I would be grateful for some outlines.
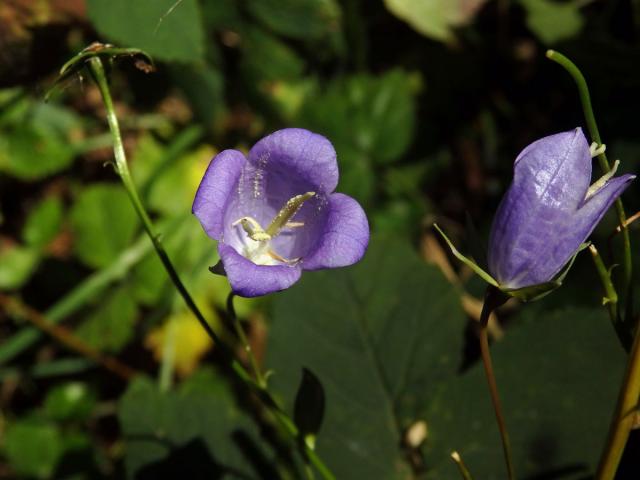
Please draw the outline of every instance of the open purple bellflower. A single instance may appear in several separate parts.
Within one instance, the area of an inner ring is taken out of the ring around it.
[[[487,281],[504,292],[526,300],[537,298],[559,286],[572,260],[613,202],[619,197],[635,176],[628,174],[614,177],[618,162],[616,161],[611,171],[590,185],[592,170],[592,158],[603,151],[604,146],[589,145],[580,127],[570,131],[544,137],[527,146],[517,157],[514,164],[514,178],[496,213],[491,230],[487,259],[489,274],[467,258],[463,260]],[[455,249],[455,256],[462,257]]]
[[[354,199],[343,194],[333,192],[338,182],[338,170],[336,153],[331,143],[325,137],[303,129],[292,128],[276,131],[257,142],[247,156],[236,150],[226,150],[216,155],[207,168],[194,199],[193,211],[208,235],[218,241],[218,250],[223,268],[235,293],[241,296],[254,297],[286,289],[299,279],[302,271],[347,266],[359,261],[365,253],[369,238],[369,225],[364,211]]]

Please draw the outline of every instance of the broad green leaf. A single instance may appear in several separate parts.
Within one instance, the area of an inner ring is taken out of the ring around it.
[[[387,9],[397,17],[406,22],[418,32],[433,39],[447,42],[453,40],[453,28],[468,24],[487,0],[384,0]]]
[[[310,128],[328,136],[336,146],[340,158],[342,144],[353,148],[377,162],[386,163],[397,160],[407,149],[412,141],[415,122],[415,105],[414,96],[420,79],[400,70],[392,70],[380,76],[358,75],[330,84],[326,91],[319,94],[311,95],[301,113],[301,122]]]
[[[296,38],[314,40],[320,39],[332,33],[340,30],[341,14],[340,6],[336,0],[247,0],[247,7],[251,13],[268,27],[277,33]]]
[[[0,250],[0,288],[5,289],[17,289],[27,282],[31,275],[35,270],[40,259],[40,254],[38,250],[33,248],[18,246],[12,246]]]
[[[302,367],[310,369],[318,378],[326,391],[326,411],[322,428],[317,438],[317,451],[339,478],[411,479],[410,469],[400,446],[404,429],[421,418],[424,405],[458,369],[463,343],[466,319],[461,310],[458,293],[435,267],[427,265],[403,242],[374,237],[365,258],[355,266],[339,270],[306,273],[299,284],[275,297],[267,366],[275,372],[271,380],[275,390],[283,393],[282,397],[293,403]]]
[[[104,351],[118,352],[130,341],[134,333],[134,327],[137,311],[132,292],[125,288],[119,288],[109,295],[101,297],[93,310],[76,331],[77,335],[96,349]]]
[[[44,479],[51,478],[55,468],[63,453],[63,440],[61,434],[54,424],[33,419],[19,421],[10,425],[5,434],[3,449],[9,463],[18,475]]]
[[[128,0],[87,0],[88,17],[101,34],[124,46],[132,46],[145,51],[150,55],[161,60],[187,63],[203,61],[205,36],[199,6],[197,0],[136,0],[132,2]]]
[[[558,472],[553,478],[573,479],[590,478],[604,443],[626,360],[603,310],[567,308],[553,313],[518,322],[506,333],[503,340],[492,346],[493,363],[511,440],[516,472],[519,478],[551,478],[551,472]],[[429,435],[425,455],[432,470],[428,476],[434,480],[456,478],[456,470],[448,455],[453,449],[458,450],[475,478],[491,480],[506,478],[501,446],[482,366],[478,363],[461,377],[453,379],[425,404]]]
[[[180,385],[177,391],[162,392],[149,380],[142,378],[136,379],[129,387],[120,401],[118,415],[126,444],[125,453],[125,462],[128,478],[221,478],[232,469],[239,473],[228,478],[279,478],[274,472],[269,470],[256,474],[256,463],[264,460],[255,430],[249,418],[236,407],[233,396],[224,383],[208,371],[200,371]]]
[[[243,35],[242,50],[242,61],[241,66],[249,84],[257,84],[266,88],[272,82],[279,80],[294,80],[300,77],[305,67],[304,62],[294,50],[274,36],[258,28],[246,29]]]
[[[520,0],[521,4],[527,12],[526,23],[529,28],[544,44],[551,45],[555,44],[561,41],[569,39],[577,35],[583,27],[584,21],[577,2],[562,2],[550,0]]]
[[[87,265],[96,268],[105,267],[119,256],[120,252],[129,245],[135,232],[137,224],[137,217],[123,188],[116,184],[94,184],[81,192],[74,204],[70,214],[71,225],[75,234],[74,249],[79,258]]]
[[[40,249],[44,248],[57,234],[62,226],[63,216],[63,208],[62,203],[58,197],[50,197],[43,200],[33,207],[27,218],[22,231],[22,237],[25,243],[32,247]]]

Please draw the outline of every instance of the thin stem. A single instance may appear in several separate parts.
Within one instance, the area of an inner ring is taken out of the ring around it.
[[[102,353],[95,349],[80,338],[71,331],[61,326],[53,324],[41,314],[35,310],[25,305],[17,299],[0,294],[0,305],[6,312],[12,312],[28,321],[37,328],[52,337],[65,347],[95,362],[125,381],[129,380],[135,376],[137,372],[114,357]]]
[[[596,477],[597,480],[613,480],[626,444],[630,432],[634,422],[634,412],[637,408],[640,392],[640,328],[637,327],[634,340],[622,385],[619,395],[615,412],[612,419],[606,444],[601,456]]]
[[[609,314],[614,327],[618,325],[618,314],[617,307],[618,297],[609,272],[606,267],[598,251],[592,243],[589,247],[589,250],[592,256],[596,270],[600,279],[605,295],[603,302],[608,308]]]
[[[236,314],[233,302],[235,295],[232,291],[227,298],[227,310],[232,320],[236,332],[250,363],[254,375],[258,386],[262,389],[267,389],[267,384],[265,379],[262,374],[250,343],[245,333],[242,325],[237,315]]]
[[[510,445],[509,437],[499,395],[491,358],[488,340],[488,320],[490,315],[493,310],[506,301],[502,293],[494,287],[488,286],[480,319],[479,341],[480,340],[481,355],[494,410],[501,437],[506,466],[509,480],[514,480],[515,476]]]
[[[452,459],[456,464],[459,470],[463,480],[473,480],[472,476],[466,465],[457,451],[453,451],[450,455]]]
[[[593,141],[599,145],[603,145],[593,111],[590,95],[586,81],[580,70],[573,62],[563,55],[553,50],[548,50],[546,53],[547,58],[561,65],[572,77],[577,86],[588,130]],[[623,291],[625,295],[626,303],[626,308],[625,313],[627,316],[630,311],[631,296],[630,291],[632,279],[632,263],[630,238],[626,220],[626,215],[622,201],[618,198],[615,202],[616,211],[623,236]],[[603,152],[597,157],[603,173],[607,173],[612,169],[605,153]]]
[[[99,57],[92,57],[88,62],[89,69],[101,93],[107,113],[107,119],[113,138],[117,172],[120,176],[129,197],[161,261],[171,280],[187,306],[216,345],[224,361],[223,366],[229,369],[233,374],[253,391],[291,437],[298,440],[299,433],[295,424],[280,407],[267,389],[253,379],[246,369],[237,361],[228,345],[221,340],[206,320],[181,280],[171,262],[140,199],[129,172],[118,122],[113,105],[102,61]],[[315,452],[304,444],[300,455],[307,456],[311,463],[325,480],[335,480],[335,477]]]

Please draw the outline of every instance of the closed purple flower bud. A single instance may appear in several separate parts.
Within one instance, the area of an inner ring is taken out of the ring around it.
[[[351,265],[361,259],[368,245],[369,227],[365,212],[355,200],[343,194],[333,192],[338,182],[338,169],[335,150],[327,138],[306,130],[291,128],[277,131],[259,141],[246,156],[237,150],[225,150],[214,157],[203,177],[194,200],[193,211],[208,235],[218,241],[218,249],[223,268],[235,293],[247,297],[255,297],[288,288],[299,279],[303,270],[313,270]]]
[[[594,229],[607,210],[635,177],[629,174],[613,177],[614,170],[590,186],[592,169],[592,152],[581,128],[553,135],[536,141],[525,148],[515,160],[513,182],[499,206],[491,230],[488,254],[489,271],[502,289],[517,289],[550,282],[571,259]]]

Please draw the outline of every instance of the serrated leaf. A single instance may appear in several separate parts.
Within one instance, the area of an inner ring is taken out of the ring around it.
[[[22,237],[25,243],[30,246],[36,248],[41,249],[47,245],[57,234],[61,227],[63,219],[63,208],[62,203],[58,197],[50,197],[45,199],[33,207],[27,218],[22,231]]]
[[[316,40],[321,38],[340,29],[341,12],[339,4],[334,0],[248,0],[247,7],[252,14],[271,29],[280,34],[296,38]]]
[[[453,28],[465,25],[470,22],[476,13],[487,0],[385,0],[385,4],[388,10],[396,16],[406,22],[419,33],[434,39],[447,42],[453,39]]]
[[[28,281],[30,277],[35,270],[40,259],[40,254],[38,250],[33,248],[17,246],[0,249],[0,288],[10,290],[19,288]]]
[[[101,34],[123,46],[133,46],[146,52],[153,57],[163,60],[189,63],[202,61],[205,50],[204,46],[205,36],[199,6],[197,0],[137,0],[133,2],[126,0],[87,0],[88,16],[96,28]]]
[[[590,478],[605,440],[612,411],[626,360],[602,308],[594,310],[570,308],[516,323],[501,341],[492,346],[493,363],[511,440],[516,472],[519,478],[541,478],[564,472],[562,479]],[[499,434],[495,422],[482,365],[477,364],[460,378],[454,378],[426,404],[429,433],[428,450],[424,453],[432,468],[428,476],[434,480],[456,478],[457,472],[448,456],[451,450],[458,449],[475,479],[502,479],[506,476]]]
[[[74,249],[79,258],[87,265],[96,268],[104,267],[116,259],[122,250],[131,242],[137,226],[137,218],[134,210],[124,190],[118,184],[94,184],[82,191],[76,200],[70,213],[71,226],[75,234],[74,243]]]
[[[584,20],[579,10],[579,5],[575,2],[560,2],[549,0],[520,0],[521,5],[525,8],[527,14],[526,19],[527,26],[545,45],[552,45],[564,40],[570,39],[578,34],[583,26]]]
[[[128,478],[220,478],[224,476],[246,478],[278,478],[277,474],[269,468],[254,428],[247,416],[236,407],[232,394],[221,381],[208,371],[201,371],[181,384],[177,391],[163,393],[147,379],[137,379],[129,387],[119,403],[118,415],[125,443],[125,465]],[[262,472],[256,473],[256,465],[262,463]]]
[[[134,327],[137,311],[131,292],[125,288],[119,288],[107,296],[101,297],[94,309],[76,331],[77,335],[93,347],[101,351],[118,352],[130,341],[134,333]]]
[[[275,297],[267,366],[275,371],[271,381],[275,390],[284,392],[283,398],[292,399],[298,386],[300,366],[307,366],[323,380],[327,408],[322,429],[317,438],[317,451],[339,478],[409,479],[410,469],[401,446],[404,429],[419,419],[424,404],[458,368],[466,319],[460,307],[458,292],[446,280],[437,268],[427,265],[402,241],[374,237],[365,258],[355,266],[339,270],[306,274],[298,285]]]

